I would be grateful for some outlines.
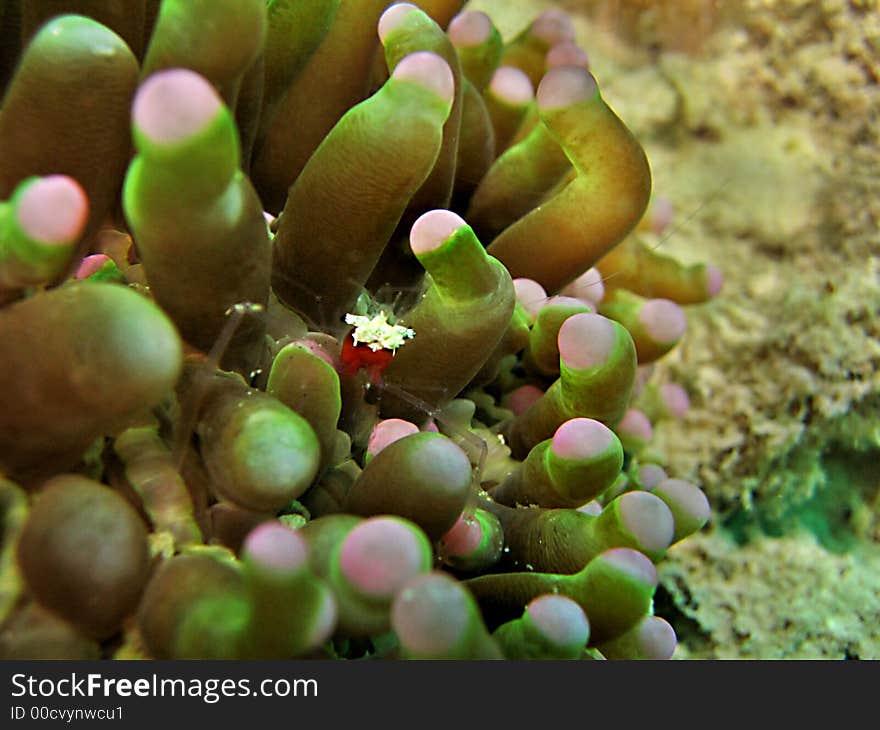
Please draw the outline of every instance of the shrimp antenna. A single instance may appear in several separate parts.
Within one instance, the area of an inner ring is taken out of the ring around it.
[[[185,402],[181,407],[181,414],[178,425],[173,452],[174,464],[178,471],[182,468],[185,456],[187,443],[196,426],[199,408],[206,393],[208,379],[206,375],[217,370],[224,354],[245,315],[257,315],[263,313],[265,309],[263,305],[250,302],[241,302],[233,305],[225,312],[227,319],[220,333],[206,356],[193,381]]]
[[[687,214],[683,220],[675,222],[668,232],[664,233],[656,243],[649,247],[649,251],[656,251],[674,236],[685,228],[690,222],[694,220],[707,205],[717,199],[730,182],[733,176],[729,176],[722,180],[719,184],[713,191],[703,198],[701,202]],[[601,282],[606,282],[614,278],[618,275],[615,273],[601,278]]]
[[[394,384],[383,382],[381,388],[415,408],[425,413],[428,417],[433,419],[441,425],[444,429],[460,439],[473,449],[477,456],[472,472],[474,485],[479,489],[488,454],[488,447],[485,441],[470,430],[462,428],[455,423],[444,414],[441,409],[433,407],[425,401]]]

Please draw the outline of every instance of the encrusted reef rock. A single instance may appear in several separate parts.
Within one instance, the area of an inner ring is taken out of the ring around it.
[[[873,0],[768,0],[740,3],[736,14],[721,10],[729,3],[656,3],[598,0],[560,4],[577,15],[577,29],[609,98],[646,146],[655,176],[655,191],[674,202],[675,222],[652,243],[684,260],[712,259],[725,272],[724,296],[689,312],[687,341],[659,364],[654,376],[684,385],[692,407],[681,420],[664,420],[654,429],[653,456],[677,473],[703,484],[714,506],[713,531],[672,550],[661,575],[681,639],[677,657],[879,657],[880,647],[865,606],[875,602],[880,478],[880,273],[878,269],[880,206],[880,16]],[[700,6],[701,16],[666,13],[668,5]],[[487,7],[517,4],[482,2]]]

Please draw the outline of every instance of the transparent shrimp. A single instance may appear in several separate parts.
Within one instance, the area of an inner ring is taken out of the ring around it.
[[[454,421],[443,409],[434,406],[397,385],[385,381],[382,375],[397,348],[405,345],[406,336],[398,346],[371,351],[375,357],[361,346],[359,355],[354,354],[355,347],[353,317],[383,319],[392,327],[406,329],[405,316],[400,316],[401,306],[406,311],[419,301],[424,291],[419,287],[393,287],[389,285],[381,285],[374,296],[364,290],[353,308],[351,322],[323,323],[307,322],[310,330],[331,335],[340,341],[340,374],[362,376],[365,402],[375,405],[380,403],[383,394],[387,393],[404,402],[423,415],[425,424],[433,422],[442,433],[451,438],[464,450],[472,465],[472,483],[479,488],[489,450],[485,440],[471,430]],[[309,291],[320,311],[320,296]],[[414,332],[412,337],[418,337],[420,333]]]
[[[380,404],[383,394],[387,393],[404,402],[423,415],[425,423],[435,425],[437,429],[458,443],[467,455],[473,467],[473,482],[475,494],[481,489],[491,446],[474,430],[472,425],[453,417],[448,408],[434,406],[397,385],[385,381],[382,374],[397,348],[405,345],[405,340],[391,347],[383,347],[372,350],[374,358],[361,349],[362,355],[352,356],[354,327],[351,322],[319,322],[291,313],[294,318],[302,319],[310,334],[320,333],[336,339],[340,347],[338,362],[341,375],[358,375],[362,380],[364,401],[372,405]],[[384,318],[390,325],[406,329],[405,314],[423,295],[422,287],[393,287],[386,284],[377,288],[373,296],[364,289],[350,315],[367,319],[375,317]],[[204,373],[212,371],[217,367],[228,344],[244,316],[267,316],[261,306],[241,302],[230,309],[226,325],[206,357]],[[207,380],[203,378],[192,387],[182,414],[175,450],[176,463],[181,464],[185,455],[185,447],[196,423],[197,405],[204,396]],[[683,219],[674,223],[651,248],[657,250],[699,215],[703,208],[719,195],[726,183],[723,183]],[[537,310],[550,297],[535,294],[527,304]],[[288,335],[282,332],[277,344],[301,337],[303,332],[292,332]],[[321,295],[309,290],[308,294],[316,303],[316,311],[321,311]],[[614,278],[614,274],[597,276],[594,287]],[[480,429],[489,437],[496,437],[497,427]],[[267,223],[271,232],[276,222],[267,215]],[[295,287],[303,288],[302,284],[294,282]],[[471,394],[465,393],[460,396],[466,398]]]

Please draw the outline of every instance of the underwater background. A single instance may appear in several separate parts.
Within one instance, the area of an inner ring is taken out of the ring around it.
[[[718,299],[688,310],[688,333],[679,347],[658,364],[658,375],[686,385],[692,406],[683,419],[659,422],[653,445],[674,473],[702,485],[714,511],[708,528],[671,549],[663,564],[655,609],[674,624],[679,640],[675,658],[878,659],[880,652],[880,275],[880,13],[872,0],[757,0],[753,2],[488,2],[472,2],[512,31],[537,8],[562,7],[571,13],[604,95],[647,149],[657,194],[669,197],[675,208],[674,224],[655,241],[682,260],[711,260],[723,270],[726,285]]]
[[[446,61],[403,64],[412,41],[454,45],[421,11],[391,12],[379,29],[389,62],[359,69],[380,91],[354,109],[372,121],[313,133],[332,142],[304,155],[297,185],[283,178],[287,142],[267,110],[291,112],[282,93],[290,79],[264,77],[278,108],[238,91],[262,86],[262,67],[248,58],[228,84],[183,73],[175,102],[200,97],[205,109],[165,124],[160,94],[128,114],[138,69],[133,61],[106,139],[120,143],[106,158],[118,166],[94,205],[116,228],[97,236],[103,269],[81,267],[60,292],[97,291],[94,316],[113,321],[114,297],[130,294],[159,346],[127,323],[104,352],[72,314],[38,407],[0,415],[0,657],[59,654],[112,657],[522,658],[875,659],[880,657],[880,13],[877,0],[690,2],[686,0],[469,0],[463,10],[486,12],[506,41],[528,37],[533,19],[547,9],[568,13],[604,100],[630,130],[651,164],[651,203],[638,228],[644,260],[690,263],[702,292],[684,299],[687,329],[629,368],[618,344],[599,358],[622,376],[581,401],[609,414],[570,412],[539,436],[528,410],[575,370],[551,327],[548,370],[528,335],[541,327],[512,281],[518,264],[487,257],[468,220],[434,214],[419,244],[401,231],[444,207],[464,211],[479,177],[454,190],[441,161],[465,160],[449,110],[459,103]],[[406,239],[429,274],[400,324],[382,308],[376,349],[340,335],[340,322],[375,329],[377,312],[343,306],[380,283],[368,267],[354,289],[341,268],[349,237],[384,245],[395,232],[375,271],[418,283]],[[65,323],[70,307],[48,304],[68,262],[33,282],[19,279],[17,252],[0,242],[0,323],[24,352],[38,352],[33,330]],[[595,615],[556,595],[534,616],[574,618],[572,647],[534,650],[527,610],[518,624],[508,615],[522,587],[535,602],[593,565]],[[602,464],[588,472],[602,487],[583,499],[540,491],[556,478],[537,464],[571,420],[580,444],[605,443]],[[202,229],[170,190],[192,172],[193,199],[246,201],[231,214],[229,259],[182,256],[189,239],[168,244],[179,211],[209,252],[217,209],[207,206]],[[587,297],[564,316],[580,323],[627,319],[626,274],[595,254],[610,295],[602,308]],[[69,351],[102,386],[131,378],[130,406],[109,389],[83,406],[83,435],[66,425],[79,372],[62,362]],[[566,516],[587,545],[583,562],[552,530],[519,533],[522,502]],[[107,528],[128,548],[107,558],[107,578],[83,557],[87,542],[113,553],[83,501],[110,502]],[[37,240],[41,224],[9,223],[29,188],[25,185],[3,203],[3,236]],[[436,292],[450,284],[496,294],[462,314]],[[582,173],[567,166],[585,136],[574,130],[560,168],[538,209]],[[279,427],[238,441],[240,412],[253,407]],[[398,155],[429,183],[418,191],[414,174],[380,207]],[[430,644],[450,616],[444,601],[457,602],[463,629],[442,651]],[[325,36],[315,28],[312,48],[268,50],[301,72]],[[279,472],[292,452],[295,472],[262,492],[240,474]],[[334,234],[341,254],[329,265],[299,249]],[[372,438],[389,414],[414,421],[384,442]],[[541,121],[564,119],[573,97],[556,106],[546,86]],[[162,37],[170,58],[176,54],[172,9]],[[157,363],[142,392],[136,356]],[[77,198],[78,231],[66,244],[72,252],[89,214]],[[136,156],[123,185],[132,116]],[[398,119],[413,143],[387,143]],[[398,610],[420,625],[413,648]],[[633,197],[648,199],[648,185],[633,172]],[[482,244],[501,231],[482,219]],[[408,490],[426,484],[435,491],[413,500]],[[164,154],[184,138],[182,161]],[[156,52],[144,69],[171,66]],[[188,122],[204,135],[189,149]],[[639,464],[663,467],[652,483]],[[18,368],[14,343],[0,359]],[[4,69],[20,48],[3,47]],[[431,325],[407,330],[410,314]],[[376,148],[356,137],[368,127]],[[585,60],[573,75],[589,81]],[[529,549],[551,567],[530,564]]]

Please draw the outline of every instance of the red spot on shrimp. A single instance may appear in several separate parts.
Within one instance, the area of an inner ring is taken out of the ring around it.
[[[342,375],[355,375],[361,370],[365,370],[371,383],[377,386],[381,384],[381,377],[393,359],[393,351],[386,349],[372,350],[367,344],[361,343],[355,344],[351,336],[346,336],[343,341],[340,357]]]

